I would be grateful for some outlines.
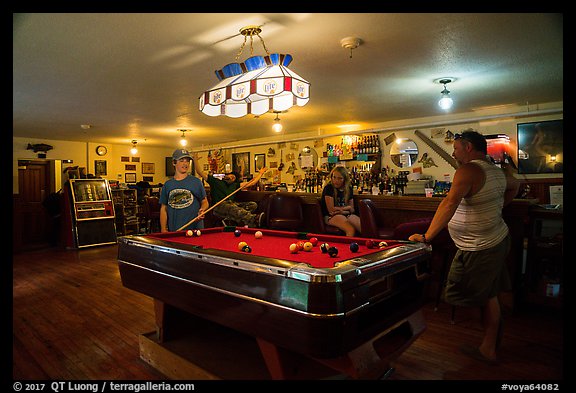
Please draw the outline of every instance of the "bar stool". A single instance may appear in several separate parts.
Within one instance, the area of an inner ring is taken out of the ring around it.
[[[358,201],[359,213],[361,221],[362,237],[377,239],[393,239],[394,237],[395,227],[390,227],[385,225],[386,219],[382,213],[377,207],[371,199],[361,199]]]

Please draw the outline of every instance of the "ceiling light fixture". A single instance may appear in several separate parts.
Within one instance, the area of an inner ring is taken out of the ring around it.
[[[249,37],[250,41],[250,54],[253,55],[253,36],[258,36],[267,55],[263,56],[252,56],[241,63],[231,63],[216,71],[216,75],[220,82],[203,93],[199,98],[199,108],[201,112],[209,116],[216,116],[223,115],[234,118],[242,117],[248,114],[261,115],[269,111],[284,111],[295,105],[302,106],[306,105],[309,100],[310,83],[286,67],[292,62],[292,56],[288,54],[269,53],[260,34],[262,30],[260,26],[250,25],[239,30],[244,37],[244,41],[235,59],[238,60]]]
[[[278,111],[273,112],[276,113],[276,118],[274,119],[274,123],[272,127],[273,130],[278,133],[282,131],[283,127],[281,123],[280,124],[279,113]]]
[[[138,150],[136,146],[137,145],[137,141],[136,140],[132,140],[132,147],[130,151],[132,155],[134,155],[138,153]]]
[[[187,141],[185,135],[186,129],[181,129],[177,130],[182,132],[182,134],[179,144],[183,147],[187,146]]]
[[[452,78],[441,78],[434,81],[445,86],[441,93],[442,96],[438,102],[439,107],[444,110],[449,110],[453,105],[453,100],[450,96],[450,92],[447,88],[446,85],[452,82],[456,79]]]
[[[361,43],[362,42],[360,38],[354,37],[345,37],[347,38],[343,38],[340,42],[342,47],[346,49],[350,49],[350,58],[352,58],[352,50],[357,48]]]

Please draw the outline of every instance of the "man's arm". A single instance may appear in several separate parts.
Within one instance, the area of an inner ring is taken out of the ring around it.
[[[264,167],[262,168],[261,168],[256,176],[248,182],[242,182],[240,185],[241,188],[245,188],[250,187],[257,183],[261,178],[268,168]]]
[[[512,165],[507,165],[503,168],[506,178],[506,189],[504,195],[504,206],[508,205],[514,198],[518,193],[520,185],[520,182],[513,176],[512,171]]]
[[[168,220],[167,209],[166,205],[164,205],[162,204],[160,208],[160,226],[161,232],[168,232],[167,222]]]
[[[198,162],[201,157],[197,154],[199,153],[193,153],[194,167],[197,174],[206,181],[208,180],[208,174],[207,174],[202,170],[200,164],[199,166]]]

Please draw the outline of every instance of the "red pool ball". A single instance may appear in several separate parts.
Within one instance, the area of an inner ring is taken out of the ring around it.
[[[375,247],[374,241],[370,240],[366,240],[365,244],[367,248],[371,249]]]
[[[289,247],[290,252],[293,253],[297,253],[298,251],[298,247],[296,243],[292,243]]]
[[[309,242],[312,243],[313,246],[316,246],[318,243],[318,239],[315,237],[313,237],[309,239]]]
[[[299,251],[303,250],[304,248],[304,243],[303,241],[299,241],[297,244]]]

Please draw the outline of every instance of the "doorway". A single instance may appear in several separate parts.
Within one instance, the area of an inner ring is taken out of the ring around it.
[[[52,226],[52,218],[43,204],[46,197],[50,194],[51,186],[50,165],[49,161],[37,160],[18,160],[18,195],[14,195],[14,218],[13,216],[14,243],[15,251],[25,251],[48,247],[52,245],[50,233],[54,232]]]

